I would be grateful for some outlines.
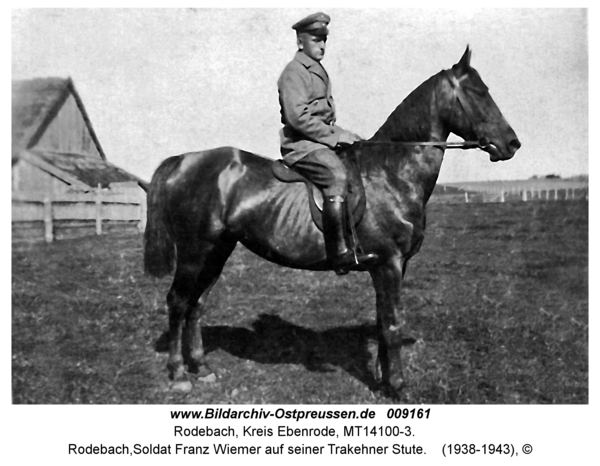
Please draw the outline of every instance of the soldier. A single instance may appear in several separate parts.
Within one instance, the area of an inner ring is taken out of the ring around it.
[[[316,185],[323,192],[323,229],[327,255],[337,274],[344,274],[359,264],[364,265],[375,262],[377,258],[374,254],[359,254],[356,258],[346,245],[343,217],[347,193],[347,179],[345,167],[335,152],[336,147],[352,144],[362,139],[355,134],[336,125],[335,109],[329,78],[321,63],[325,52],[330,16],[320,12],[306,17],[291,27],[296,31],[298,49],[293,59],[284,69],[278,81],[278,87],[283,127],[280,132],[282,154],[284,163],[303,175]]]

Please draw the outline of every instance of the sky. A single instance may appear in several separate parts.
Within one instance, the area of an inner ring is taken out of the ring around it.
[[[332,81],[339,125],[366,138],[372,136],[394,109],[413,89],[437,72],[458,62],[468,44],[472,51],[471,62],[490,89],[490,93],[523,144],[512,161],[492,163],[482,151],[447,151],[438,182],[522,179],[556,173],[563,177],[588,174],[588,10],[584,9],[473,9],[388,9],[322,8],[288,9],[13,9],[11,21],[12,80],[54,76],[72,78],[109,161],[148,181],[160,162],[171,155],[229,145],[274,158],[279,157],[280,113],[276,83],[280,73],[296,52],[295,33],[290,26],[308,14],[321,10],[331,15],[330,34],[323,63]]]

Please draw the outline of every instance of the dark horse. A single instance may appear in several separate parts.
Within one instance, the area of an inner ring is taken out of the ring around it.
[[[231,146],[167,158],[157,169],[150,184],[148,196],[148,220],[145,235],[145,268],[149,274],[160,277],[170,273],[176,263],[175,277],[167,297],[169,312],[169,354],[167,366],[175,389],[190,390],[191,384],[185,379],[184,362],[192,373],[208,373],[200,330],[200,317],[204,314],[207,298],[225,263],[238,242],[265,259],[287,267],[310,270],[332,270],[326,258],[323,236],[311,219],[305,187],[301,183],[285,184],[275,179],[271,172],[272,160]],[[468,140],[481,141],[481,148],[489,153],[492,161],[511,159],[520,146],[516,134],[501,114],[476,70],[470,67],[470,51],[468,47],[461,60],[449,70],[443,70],[423,83],[400,104],[371,139],[348,148],[356,153],[367,198],[366,211],[356,233],[364,250],[378,255],[380,262],[368,268],[376,291],[378,350],[378,365],[383,385],[397,392],[404,384],[401,362],[401,354],[403,322],[399,314],[401,285],[407,262],[420,248],[424,235],[426,205],[436,183],[450,132]]]

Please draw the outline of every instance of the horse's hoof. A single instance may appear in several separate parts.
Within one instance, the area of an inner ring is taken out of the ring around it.
[[[205,361],[201,362],[193,361],[188,364],[187,368],[189,373],[194,375],[198,379],[200,380],[212,375],[214,375],[214,371],[212,369]]]
[[[215,383],[217,380],[215,373],[210,373],[209,375],[203,376],[198,377],[197,380],[204,383]]]
[[[392,389],[398,393],[400,393],[407,388],[408,385],[405,379],[396,379],[398,380],[393,380],[390,384]]]
[[[192,383],[189,381],[186,380],[182,381],[172,382],[170,385],[170,389],[173,391],[184,393],[190,392],[192,389]]]
[[[381,388],[384,395],[394,400],[399,400],[404,397],[406,393],[407,383],[403,380],[396,380],[392,381],[381,381]]]

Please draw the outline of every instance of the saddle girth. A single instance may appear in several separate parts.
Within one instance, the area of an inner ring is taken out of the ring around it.
[[[351,243],[356,243],[356,238],[354,232],[355,227],[360,223],[364,214],[366,206],[366,198],[363,184],[357,162],[352,158],[341,154],[340,159],[344,164],[347,172],[348,186],[348,194],[346,199],[348,226],[351,234],[349,239]],[[286,183],[302,182],[306,185],[310,211],[313,221],[319,230],[323,231],[322,211],[323,207],[323,196],[320,190],[304,176],[290,167],[284,164],[282,160],[275,160],[271,166],[273,175],[280,181]]]

